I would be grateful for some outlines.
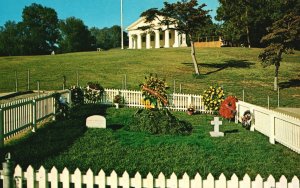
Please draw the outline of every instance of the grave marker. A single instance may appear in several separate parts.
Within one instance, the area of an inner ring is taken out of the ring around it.
[[[222,125],[222,121],[219,121],[219,117],[214,117],[214,119],[215,120],[211,121],[211,125],[214,125],[214,131],[210,132],[211,137],[223,137],[224,135],[224,133],[223,132],[219,132],[219,125]]]
[[[105,117],[98,115],[94,115],[89,117],[86,119],[86,126],[89,128],[106,128],[106,121]]]

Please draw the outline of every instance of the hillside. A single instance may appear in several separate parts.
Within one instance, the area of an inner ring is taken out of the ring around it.
[[[194,70],[191,60],[189,48],[171,48],[169,49],[133,50],[121,50],[117,49],[108,51],[72,53],[52,56],[28,56],[0,57],[0,72],[1,76],[0,85],[0,92],[6,92],[15,91],[15,73],[17,70],[18,84],[18,89],[23,91],[27,89],[27,78],[28,70],[30,70],[30,89],[37,90],[37,81],[40,81],[40,90],[51,90],[62,89],[64,74],[66,77],[66,83],[68,87],[76,84],[77,70],[79,78],[79,83],[82,87],[89,81],[98,81],[106,88],[122,88],[124,79],[126,74],[126,81],[127,89],[139,89],[139,83],[143,82],[145,76],[151,73],[157,73],[159,77],[165,77],[170,87],[170,93],[174,91],[174,79],[176,83],[176,92],[179,92],[179,84],[181,84],[182,92],[194,94],[202,94],[205,89],[211,85],[217,84],[223,87],[227,95],[235,95],[240,99],[242,99],[243,88],[245,92],[245,101],[265,106],[267,106],[267,96],[270,95],[270,104],[273,108],[277,106],[277,98],[278,93],[273,91],[274,66],[263,68],[260,63],[257,57],[261,49],[235,48],[200,48],[196,49],[197,57],[199,62],[201,75],[196,78],[192,75]],[[296,107],[300,107],[300,53],[298,50],[294,55],[284,56],[279,72],[280,94],[280,106]]]

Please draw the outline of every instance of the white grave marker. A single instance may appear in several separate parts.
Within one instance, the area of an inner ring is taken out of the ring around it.
[[[219,117],[214,117],[214,119],[215,120],[211,121],[211,125],[214,125],[214,131],[209,133],[211,134],[210,135],[213,137],[223,137],[224,135],[224,133],[223,132],[219,132],[219,125],[222,125],[222,121],[219,121]]]
[[[89,117],[86,119],[86,126],[89,128],[106,128],[106,121],[105,117],[98,115],[94,115]]]

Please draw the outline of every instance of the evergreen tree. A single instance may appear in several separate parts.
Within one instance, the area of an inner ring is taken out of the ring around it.
[[[300,43],[300,16],[293,13],[290,13],[279,20],[273,23],[272,27],[269,30],[268,34],[262,38],[261,42],[268,44],[262,53],[260,53],[259,58],[261,59],[263,67],[274,65],[275,67],[274,90],[278,90],[278,79],[279,69],[282,58],[283,53],[287,54],[291,54],[296,45]]]

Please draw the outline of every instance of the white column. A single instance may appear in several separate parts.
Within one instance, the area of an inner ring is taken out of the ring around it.
[[[186,34],[182,34],[182,42],[181,47],[187,47],[186,38]]]
[[[179,34],[177,30],[175,30],[174,33],[174,42],[173,47],[179,47]]]
[[[181,40],[182,37],[181,36],[183,35],[179,34],[178,37],[178,47],[180,47],[182,43]]]
[[[149,49],[151,48],[151,37],[150,33],[147,33],[146,36],[146,48]]]
[[[136,49],[136,36],[134,36],[133,38],[132,36],[133,49]]]
[[[155,30],[155,48],[160,48],[160,35],[159,30]]]
[[[142,42],[141,33],[138,33],[137,36],[137,49],[141,49],[142,47]]]
[[[165,43],[164,48],[169,48],[170,47],[169,42],[170,44],[169,39],[169,30],[167,30],[169,29],[165,30]]]
[[[128,49],[132,49],[133,48],[132,41],[133,39],[131,34],[128,34],[129,40],[129,45]]]

